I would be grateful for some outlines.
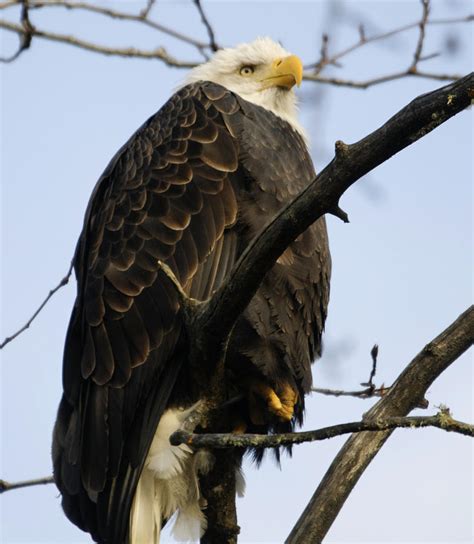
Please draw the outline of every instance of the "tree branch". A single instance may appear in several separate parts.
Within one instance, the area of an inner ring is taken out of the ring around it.
[[[30,327],[32,323],[38,315],[43,309],[56,292],[66,285],[67,285],[71,276],[73,268],[73,262],[71,262],[70,266],[67,273],[60,281],[57,286],[50,290],[46,297],[37,309],[25,324],[18,330],[10,336],[6,337],[0,345],[0,350]]]
[[[35,27],[31,32],[30,36],[63,43],[90,51],[111,56],[132,57],[139,58],[160,60],[170,67],[191,68],[197,65],[197,62],[181,61],[168,54],[166,50],[162,47],[152,50],[142,50],[131,47],[127,48],[116,48],[98,44],[80,39],[73,36],[46,31],[41,30]],[[26,34],[24,28],[20,25],[3,20],[0,20],[0,28],[22,35]]]
[[[303,78],[306,81],[310,81],[338,86],[361,89],[366,89],[373,86],[408,77],[416,77],[436,80],[441,81],[451,81],[459,79],[461,76],[454,74],[450,74],[432,73],[418,70],[414,71],[410,69],[385,75],[362,81],[358,81],[343,79],[335,77],[326,77],[309,73],[304,73]]]
[[[326,66],[331,65],[340,66],[339,61],[344,57],[366,45],[389,38],[420,26],[421,21],[417,21],[412,23],[398,27],[397,28],[367,37],[363,25],[359,25],[359,39],[351,45],[332,55],[328,55],[328,48],[329,36],[323,33],[321,51],[319,60],[305,66],[305,70],[311,70],[312,75],[318,75]],[[458,18],[432,19],[425,22],[425,26],[438,25],[448,25],[455,24],[470,23],[474,21],[474,14],[467,15],[469,16]]]
[[[333,461],[306,508],[287,539],[285,544],[302,544],[308,542],[321,542],[339,513],[345,501],[367,467],[393,431],[388,430],[377,432],[362,432],[350,437]],[[371,422],[408,414],[423,398],[427,390],[437,377],[462,354],[474,344],[474,306],[471,306],[446,329],[426,346],[411,362],[402,373],[390,390],[364,417],[364,422]]]
[[[50,476],[41,478],[16,482],[11,483],[0,479],[0,494],[12,490],[28,487],[50,484],[54,483],[53,476]]]
[[[204,11],[200,0],[193,0],[200,15],[202,22],[206,28],[209,38],[209,42],[208,46],[213,52],[218,51],[219,47],[216,42],[215,33],[212,26],[209,21],[209,20]]]
[[[334,213],[342,194],[361,177],[469,106],[474,96],[474,72],[454,83],[418,97],[392,117],[381,127],[355,144],[349,145],[337,141],[335,158],[298,197],[278,214],[249,245],[233,269],[226,281],[207,303],[200,306],[196,315],[194,331],[197,336],[195,346],[199,356],[205,361],[215,360],[220,356],[231,329],[252,298],[265,275],[288,245],[320,217],[326,213]]]
[[[418,64],[422,59],[422,52],[424,44],[426,32],[426,27],[428,20],[430,12],[430,0],[421,0],[422,6],[422,11],[423,11],[421,20],[418,26],[419,28],[419,35],[414,55],[413,61],[411,65],[408,70],[412,72],[416,72]]]
[[[6,57],[0,57],[0,62],[8,63],[12,62],[17,59],[20,55],[30,47],[34,30],[35,30],[29,18],[29,4],[27,0],[19,0],[19,2],[22,6],[20,20],[22,28],[22,32],[18,34],[19,40],[19,45],[17,51],[10,56]]]
[[[472,14],[462,18],[453,18],[429,20],[429,0],[423,0],[423,15],[419,21],[367,38],[363,25],[359,25],[359,38],[357,42],[333,55],[329,55],[328,50],[329,37],[324,33],[322,40],[320,60],[307,66],[307,70],[304,75],[305,80],[319,83],[352,88],[365,89],[372,86],[411,76],[433,79],[442,81],[447,80],[452,81],[461,77],[455,74],[432,73],[418,70],[418,63],[438,55],[421,56],[425,38],[426,25],[443,25],[472,22],[474,18]],[[367,44],[382,40],[416,27],[420,29],[413,60],[406,70],[372,78],[364,81],[358,81],[335,77],[321,76],[322,70],[329,65],[340,66],[339,61],[352,52]],[[130,13],[82,1],[68,0],[8,0],[0,3],[0,11],[21,4],[27,5],[29,10],[64,8],[72,11],[81,10],[118,20],[129,21],[141,24],[193,46],[207,59],[206,50],[215,51],[220,48],[215,39],[215,33],[204,11],[200,0],[193,0],[198,10],[209,37],[208,43],[196,39],[148,18],[155,0],[147,0],[147,6],[138,13]],[[132,58],[160,60],[170,67],[189,68],[196,66],[198,62],[180,60],[172,56],[162,46],[152,50],[144,50],[133,47],[118,48],[87,41],[72,35],[67,35],[25,26],[22,18],[19,24],[0,19],[0,28],[17,33],[21,39],[18,50],[8,57],[0,58],[4,62],[12,62],[29,47],[32,38],[37,37],[70,45],[101,54]]]
[[[272,435],[219,433],[213,434],[195,434],[180,430],[174,433],[170,438],[170,442],[174,445],[184,444],[198,448],[216,448],[220,449],[233,448],[257,447],[270,448],[324,440],[343,435],[368,431],[375,432],[400,428],[420,428],[433,427],[467,436],[474,437],[474,425],[454,420],[447,411],[444,410],[433,416],[419,417],[390,417],[383,419],[345,423],[310,431],[276,434]]]
[[[154,4],[154,0],[148,0],[147,7],[138,14],[128,13],[92,4],[86,2],[63,0],[54,0],[42,1],[30,0],[30,9],[34,10],[43,8],[62,7],[71,10],[82,10],[106,16],[113,19],[121,20],[125,20],[142,24],[167,35],[194,46],[200,51],[209,47],[209,44],[191,37],[159,23],[148,18],[150,11]]]

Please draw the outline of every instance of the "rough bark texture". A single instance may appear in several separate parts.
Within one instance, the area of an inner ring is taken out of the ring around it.
[[[318,543],[322,541],[359,478],[393,431],[363,432],[351,436],[337,455],[300,518],[286,540],[286,544],[295,544]],[[474,307],[471,306],[443,332],[426,346],[405,369],[387,394],[366,415],[364,420],[369,420],[394,416],[404,416],[414,409],[434,380],[453,362],[474,343]]]
[[[416,98],[375,131],[355,144],[347,145],[342,142],[336,142],[336,157],[299,196],[276,216],[274,220],[251,242],[222,287],[215,293],[210,301],[199,308],[195,330],[199,337],[197,343],[203,351],[203,361],[217,356],[236,321],[249,303],[265,275],[288,245],[322,215],[331,213],[347,221],[347,215],[338,206],[339,200],[344,192],[361,177],[469,106],[474,96],[474,72],[455,82]]]
[[[236,321],[248,305],[265,275],[288,245],[321,216],[329,212],[348,222],[347,215],[339,207],[339,201],[344,192],[361,177],[469,106],[474,96],[474,72],[451,84],[418,97],[398,112],[381,127],[355,144],[349,145],[337,141],[335,158],[295,200],[278,214],[250,244],[233,269],[227,280],[208,302],[198,306],[189,326],[193,337],[191,358],[197,366],[201,363],[210,367],[223,359],[229,335]],[[354,478],[351,487],[346,486],[350,480],[348,476],[357,463],[361,447],[364,452],[367,446],[356,437],[350,441],[356,441],[355,450],[359,453],[350,461],[344,462],[347,482],[343,482],[333,498],[330,493],[325,493],[325,498],[318,502],[322,511],[314,516],[321,519],[319,532],[309,540],[306,525],[300,526],[304,519],[312,517],[307,509],[287,542],[318,542],[329,528],[347,496],[363,470]],[[226,512],[235,507],[235,496],[227,495],[225,500],[214,502],[210,499],[207,515],[210,520],[209,525],[227,526]],[[404,415],[424,398],[415,391],[406,390],[405,404],[411,409],[383,412],[375,416]],[[390,434],[390,430],[379,433],[367,433],[374,438],[369,440],[368,449],[373,449],[372,457],[368,456],[364,469]],[[222,468],[218,459],[214,470],[223,475],[228,467],[224,460]],[[437,373],[428,372],[431,383],[442,370]],[[343,456],[339,455],[333,466],[343,461]],[[386,398],[393,398],[394,393],[390,391]],[[226,542],[226,540],[214,540],[211,542]],[[344,498],[337,500],[336,495]]]
[[[237,523],[237,518],[235,501],[236,491],[236,477],[235,467],[241,456],[237,451],[221,450],[215,450],[213,454],[215,458],[215,463],[209,474],[201,480],[201,491],[208,504],[205,511],[208,524],[208,529],[201,539],[201,544],[236,544],[240,529]]]
[[[261,447],[265,448],[299,444],[308,442],[326,440],[334,437],[357,432],[368,431],[372,432],[400,428],[407,428],[411,429],[433,427],[456,433],[474,437],[474,426],[451,418],[447,410],[432,416],[420,417],[412,417],[394,416],[387,418],[373,420],[345,423],[309,431],[284,433],[271,435],[247,434],[226,434],[222,433],[210,434],[195,434],[184,431],[179,431],[170,436],[170,441],[173,445],[186,444],[197,448],[226,449],[238,447]]]

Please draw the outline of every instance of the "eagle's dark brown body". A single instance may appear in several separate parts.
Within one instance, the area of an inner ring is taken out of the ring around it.
[[[116,155],[97,184],[88,209],[75,260],[78,294],[69,328],[64,355],[64,390],[54,434],[53,453],[55,480],[63,496],[63,508],[70,519],[100,542],[119,544],[126,541],[131,502],[146,454],[163,410],[169,405],[195,401],[186,377],[186,341],[176,291],[158,265],[159,260],[168,264],[189,295],[203,301],[224,281],[246,245],[272,217],[312,180],[315,173],[303,139],[283,120],[260,107],[248,103],[214,83],[198,83],[182,88],[158,113],[148,120]],[[235,390],[244,394],[240,416],[249,430],[288,430],[302,416],[304,396],[311,386],[311,363],[319,352],[329,294],[330,259],[324,219],[317,221],[287,249],[269,273],[234,330],[227,356],[228,379]],[[257,410],[251,400],[252,381],[264,383],[276,391],[288,385],[298,393],[293,420],[287,423]]]

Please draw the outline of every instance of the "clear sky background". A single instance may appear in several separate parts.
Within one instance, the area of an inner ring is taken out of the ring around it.
[[[333,277],[324,356],[314,367],[314,379],[317,386],[354,389],[369,376],[371,345],[380,344],[379,368],[375,383],[390,385],[415,354],[463,311],[472,301],[472,111],[460,114],[368,175],[345,194],[342,203],[352,222],[346,226],[331,216],[328,221],[333,259]],[[72,256],[91,189],[111,157],[137,127],[166,101],[185,74],[155,61],[109,58],[38,39],[16,63],[1,66],[1,256],[2,338],[22,325],[46,294],[65,273]],[[361,478],[327,537],[327,542],[472,542],[473,450],[469,438],[428,430],[397,430]],[[1,478],[14,481],[49,475],[51,471],[50,451],[51,433],[61,392],[61,359],[65,333],[75,293],[75,281],[56,295],[31,328],[1,352]],[[333,52],[357,40],[357,23],[365,21],[368,34],[418,20],[422,8],[417,0],[364,2],[203,2],[221,44],[231,45],[269,34],[307,62],[317,59],[322,31],[330,32]],[[284,457],[280,471],[269,458],[259,471],[246,462],[247,494],[237,503],[242,543],[282,543],[345,439],[341,438],[296,447],[292,458]],[[300,90],[302,122],[311,136],[313,157],[319,170],[331,159],[335,140],[354,142],[375,129],[414,97],[442,85],[438,82],[411,77],[363,91],[304,83]],[[56,488],[49,486],[7,492],[0,498],[2,543],[86,543],[91,540],[63,516]],[[198,53],[179,42],[131,24],[114,23],[100,17],[57,10],[34,13],[34,24],[110,45],[152,48],[164,44],[178,58],[198,60]],[[416,30],[364,48],[344,59],[342,68],[328,71],[340,77],[362,79],[404,69],[411,60],[417,37]],[[440,402],[448,405],[457,419],[473,421],[472,354],[463,355],[429,390],[430,414]],[[445,51],[448,40],[456,39],[460,48],[422,65],[426,70],[462,74],[472,70],[473,28],[462,24],[453,27],[429,26],[425,52]],[[358,419],[374,402],[313,396],[307,401],[306,429]],[[207,39],[191,1],[157,2],[155,18],[179,30]],[[464,16],[473,8],[471,1],[439,0],[433,4],[433,18]],[[3,55],[13,50],[16,38],[2,32]],[[139,3],[112,2],[113,6],[139,11]]]

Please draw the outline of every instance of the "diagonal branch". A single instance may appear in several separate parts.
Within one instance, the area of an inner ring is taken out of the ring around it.
[[[138,14],[129,13],[85,2],[70,0],[50,0],[44,1],[30,0],[30,9],[36,9],[58,7],[62,7],[71,10],[81,10],[103,15],[112,19],[123,20],[140,23],[162,33],[194,46],[199,50],[209,47],[207,43],[200,41],[159,23],[148,18],[149,13],[153,6],[155,0],[148,0],[147,7]]]
[[[454,83],[418,97],[392,117],[381,127],[355,144],[349,145],[337,141],[335,158],[296,199],[279,213],[249,245],[230,274],[227,280],[208,302],[200,307],[195,320],[196,346],[198,356],[208,361],[217,359],[235,322],[248,305],[264,276],[288,245],[320,217],[329,212],[344,219],[344,213],[338,207],[339,200],[344,192],[361,177],[469,106],[474,96],[474,72]]]
[[[29,33],[31,37],[36,37],[77,47],[85,50],[110,56],[129,57],[156,60],[160,60],[170,67],[187,68],[191,68],[197,65],[197,62],[187,61],[182,61],[170,55],[164,47],[159,47],[153,50],[143,50],[132,47],[122,48],[117,48],[98,44],[81,39],[71,35],[67,35],[44,30],[34,27]],[[22,36],[27,34],[23,26],[4,20],[0,20],[0,28],[16,33]]]
[[[339,207],[339,198],[350,186],[368,172],[469,106],[474,95],[474,72],[457,82],[416,98],[381,127],[365,138],[351,146],[337,141],[335,158],[297,198],[277,215],[249,245],[231,272],[227,280],[209,301],[197,307],[188,336],[190,340],[189,364],[203,373],[212,375],[212,370],[221,368],[220,364],[224,360],[227,341],[235,323],[249,303],[266,273],[289,244],[310,226],[313,222],[326,213],[331,213],[347,221],[347,215]],[[208,511],[217,512],[224,511],[222,500],[217,498],[208,502]],[[215,522],[225,527],[227,517],[217,515]],[[221,535],[219,542],[235,543],[235,534],[226,539]],[[215,464],[214,471],[226,468],[224,461]],[[235,506],[235,502],[225,502],[225,508]],[[416,404],[420,403],[423,398],[416,398]],[[208,405],[212,408],[212,398]]]
[[[210,23],[208,18],[205,13],[200,0],[193,0],[200,15],[202,22],[206,28],[208,34],[209,40],[209,46],[212,51],[216,52],[219,48],[215,38],[215,33],[211,24]]]
[[[287,539],[285,544],[303,544],[307,542],[321,542],[339,513],[345,501],[367,467],[393,431],[389,430],[369,433],[364,432],[351,436],[335,458],[306,508]],[[427,390],[436,378],[443,372],[461,355],[474,344],[474,306],[471,306],[437,337],[424,347],[405,369],[390,390],[364,417],[364,421],[371,422],[408,414],[423,398]]]
[[[16,482],[10,482],[0,479],[0,495],[8,491],[27,487],[31,487],[41,485],[45,485],[55,483],[52,475],[47,477],[39,478],[35,479]]]
[[[6,337],[0,345],[0,350],[30,327],[30,326],[49,301],[55,294],[59,290],[66,285],[67,285],[71,276],[73,268],[73,262],[71,262],[70,266],[67,273],[60,281],[57,286],[50,290],[47,296],[25,324],[18,330],[10,336]]]
[[[310,64],[305,65],[305,69],[311,70],[311,74],[317,76],[327,65],[333,65],[338,66],[341,59],[347,56],[351,53],[367,45],[378,41],[382,41],[420,26],[421,20],[405,25],[367,37],[363,25],[359,25],[359,38],[356,42],[334,54],[329,55],[328,50],[329,35],[323,34],[322,41],[320,59]],[[471,14],[461,18],[430,19],[425,22],[425,26],[440,25],[448,25],[470,23],[474,22],[474,15]]]

